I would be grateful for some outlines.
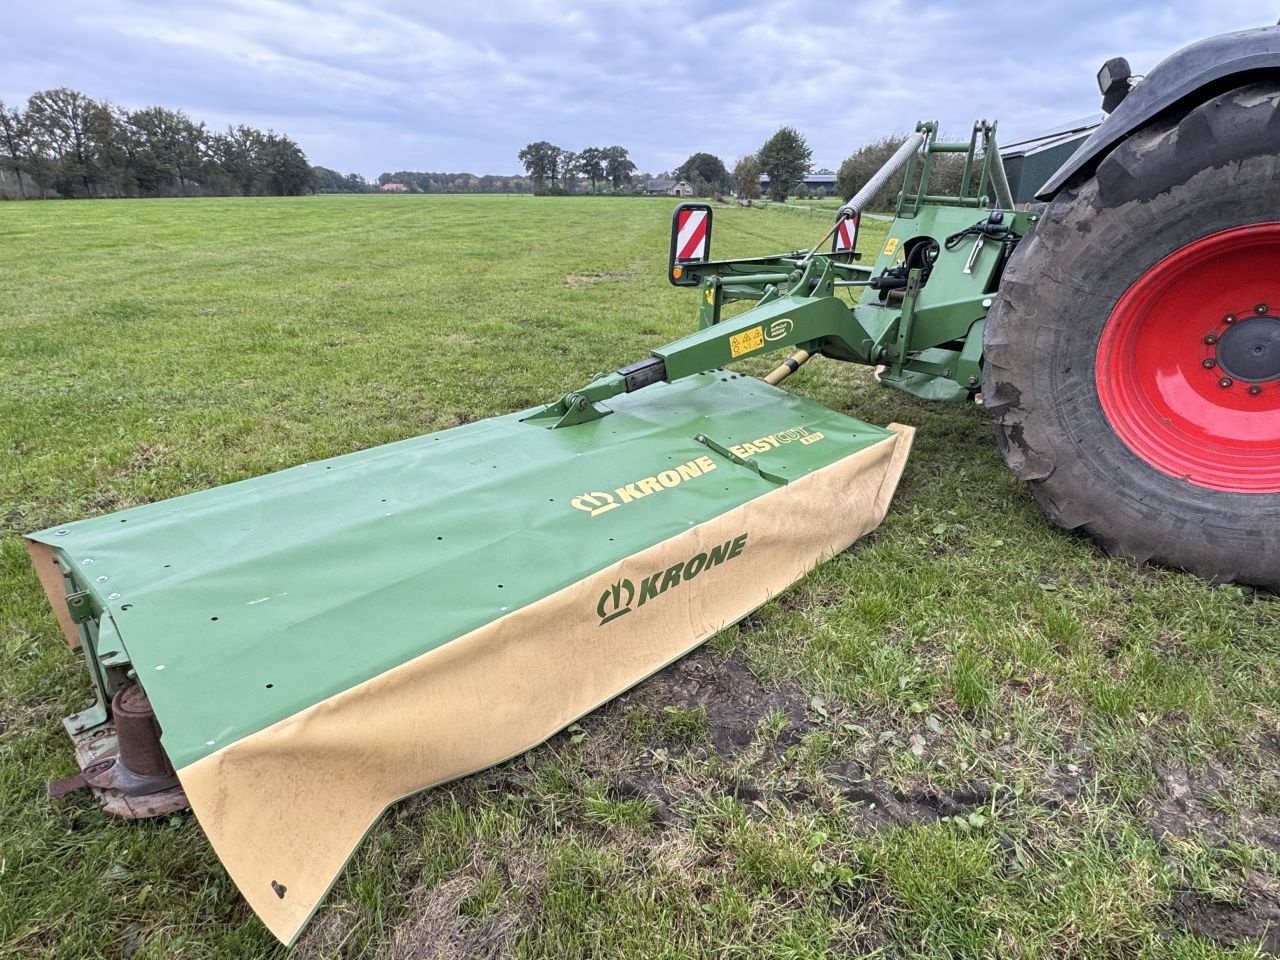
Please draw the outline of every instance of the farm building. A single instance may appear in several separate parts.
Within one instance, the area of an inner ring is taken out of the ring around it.
[[[409,192],[409,187],[403,183],[395,182],[389,182],[381,186],[382,192],[400,193]]]
[[[1018,206],[1032,202],[1036,193],[1075,151],[1101,122],[1105,115],[1099,113],[1023,138],[1001,145],[1000,150],[1013,199]]]
[[[692,186],[687,180],[650,180],[645,183],[644,191],[647,196],[664,195],[686,197],[691,197],[695,194]]]
[[[830,195],[835,191],[836,174],[807,174],[802,180],[798,180],[792,183],[790,188],[792,192],[802,184],[811,190],[822,188]],[[762,192],[767,192],[770,180],[767,174],[762,174],[759,179]]]

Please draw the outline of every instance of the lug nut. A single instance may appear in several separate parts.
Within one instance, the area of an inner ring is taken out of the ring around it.
[[[1255,396],[1259,395],[1262,392],[1262,388],[1258,385],[1251,385],[1248,391],[1250,395]]]
[[[1233,324],[1236,320],[1236,316],[1232,314],[1229,314],[1224,317],[1224,324]]]
[[[1262,315],[1267,313],[1268,309],[1267,305],[1264,303],[1258,303],[1254,308],[1255,313]]]
[[[1211,369],[1216,366],[1216,361],[1212,358],[1206,358],[1202,363],[1203,367],[1207,369]]]
[[[1217,382],[1221,388],[1230,388],[1233,384],[1233,380],[1229,377],[1223,377]]]
[[[1211,332],[1204,337],[1204,343],[1211,345],[1217,342],[1217,336]]]

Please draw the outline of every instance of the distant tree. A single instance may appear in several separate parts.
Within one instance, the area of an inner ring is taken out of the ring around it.
[[[117,196],[159,195],[161,182],[165,179],[165,171],[158,166],[138,132],[130,125],[127,111],[108,104],[104,116],[99,117],[95,137],[99,143],[98,156],[107,193]]]
[[[518,158],[532,181],[536,190],[544,189],[549,180],[554,187],[558,172],[558,161],[559,149],[546,140],[529,144],[519,152]]]
[[[579,172],[579,155],[572,151],[560,151],[558,161],[562,187],[567,192],[572,192],[573,188],[577,181],[577,176]]]
[[[810,170],[811,151],[802,135],[792,127],[784,126],[772,135],[757,152],[756,156],[762,170],[769,177],[769,190],[771,198],[778,201],[785,201],[792,184],[802,179]]]
[[[261,160],[260,154],[265,138],[259,130],[245,125],[238,125],[228,128],[225,144],[226,156],[224,164],[244,196],[251,196],[257,192],[261,170],[260,166]]]
[[[317,193],[351,192],[346,177],[335,170],[321,166],[312,166],[311,171],[311,176],[313,187]]]
[[[272,195],[283,196],[298,196],[312,189],[311,167],[300,147],[289,137],[269,131],[264,135],[260,135],[255,161],[258,171],[259,189]]]
[[[0,145],[4,152],[0,157],[0,167],[13,171],[16,175],[20,197],[25,199],[27,195],[23,177],[24,169],[29,169],[28,158],[30,151],[29,139],[30,133],[25,113],[13,108],[8,108],[0,99]]]
[[[709,153],[701,152],[691,155],[675,172],[677,179],[685,179],[693,185],[696,193],[700,196],[724,192],[732,188],[733,181],[721,159]]]
[[[64,87],[33,94],[28,100],[27,119],[38,146],[55,162],[54,185],[63,195],[73,195],[78,187],[83,187],[85,196],[92,197],[103,176],[102,154],[104,145],[101,141],[102,134],[111,128],[110,114],[106,107],[79,92]]]
[[[595,147],[587,147],[582,150],[578,156],[578,171],[591,182],[591,189],[593,194],[597,192],[597,185],[598,181],[605,179],[604,151]]]
[[[629,159],[627,150],[620,146],[615,145],[604,149],[605,171],[614,192],[620,189],[625,185],[630,183],[636,171],[636,165]]]
[[[760,197],[760,183],[761,167],[754,154],[748,154],[739,158],[736,163],[732,175],[737,196],[741,199],[751,200]]]
[[[564,151],[559,146],[551,145],[549,152],[550,162],[550,185],[552,189],[558,189],[561,173],[561,161]]]
[[[155,165],[157,179],[175,185],[179,193],[184,193],[200,167],[201,153],[206,135],[204,124],[195,122],[185,112],[169,110],[159,106],[127,113],[126,122],[140,141],[146,163]]]

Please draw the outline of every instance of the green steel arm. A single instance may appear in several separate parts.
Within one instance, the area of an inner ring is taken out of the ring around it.
[[[803,296],[791,294],[772,299],[729,319],[705,328],[653,351],[665,364],[667,380],[675,380],[739,360],[802,344],[812,344],[829,340],[837,341],[850,352],[867,356],[873,339],[858,321],[846,302],[834,296]]]
[[[814,264],[801,275],[800,284],[828,292],[809,296],[793,294],[774,296],[736,316],[705,327],[681,339],[652,351],[650,359],[595,378],[592,382],[526,417],[526,421],[553,428],[564,427],[599,418],[610,412],[596,405],[610,398],[659,381],[671,382],[742,359],[804,344],[815,353],[823,342],[832,342],[845,351],[869,358],[874,338],[863,328],[846,302],[832,295],[831,271],[821,264]]]

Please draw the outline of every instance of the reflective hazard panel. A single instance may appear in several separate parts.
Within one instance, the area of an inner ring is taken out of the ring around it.
[[[856,248],[859,225],[859,216],[845,218],[841,218],[838,222],[832,245],[832,252],[839,253],[853,252]]]
[[[708,261],[710,257],[710,248],[712,221],[712,211],[709,205],[702,203],[681,203],[673,212],[668,277],[672,284],[680,286],[697,286],[701,281],[696,271],[690,271],[687,267]]]
[[[685,209],[680,211],[676,259],[682,261],[699,261],[705,259],[710,211],[697,209]]]

